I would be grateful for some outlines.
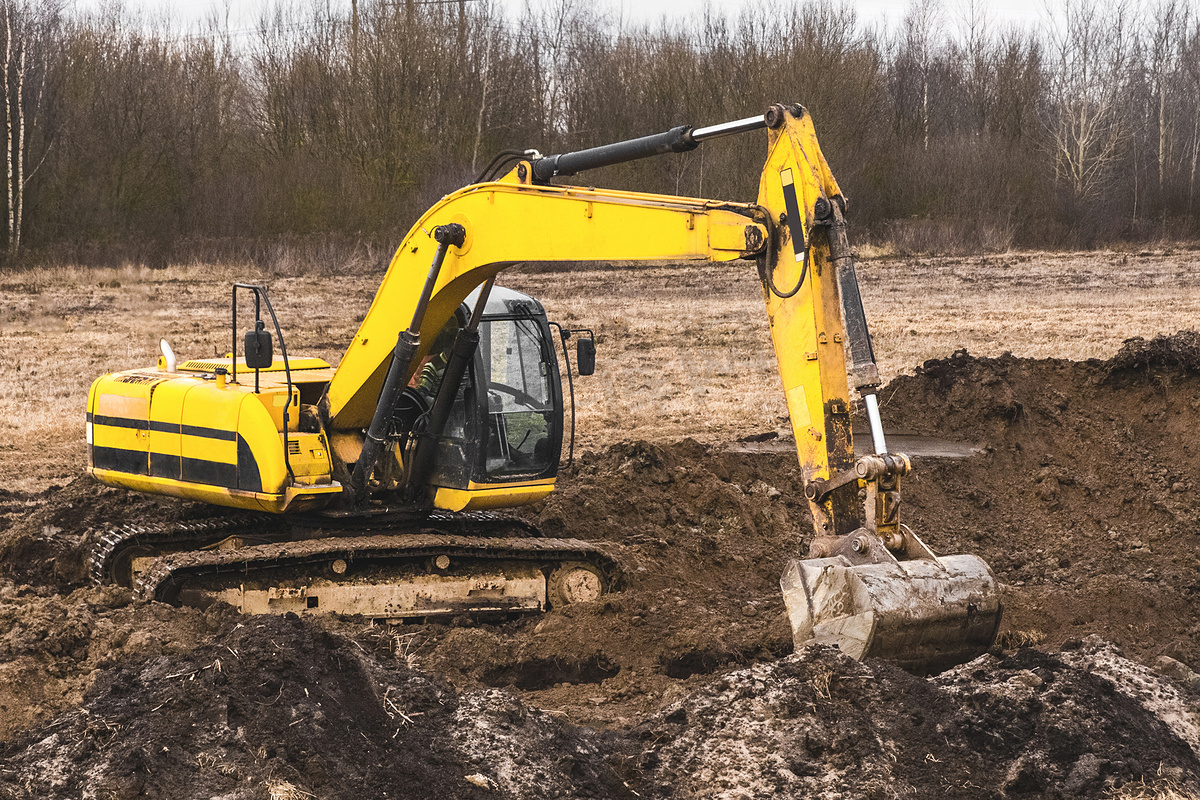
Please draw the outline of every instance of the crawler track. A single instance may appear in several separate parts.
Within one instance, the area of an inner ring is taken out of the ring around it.
[[[427,514],[383,514],[348,518],[313,516],[290,521],[267,515],[240,515],[175,524],[155,523],[125,526],[103,532],[91,555],[89,569],[93,582],[129,585],[144,599],[175,603],[199,597],[223,599],[233,587],[249,587],[275,595],[310,592],[309,586],[429,584],[431,580],[463,584],[514,571],[551,580],[562,565],[583,566],[597,575],[602,592],[611,589],[619,580],[618,564],[600,548],[582,540],[546,538],[532,523],[503,514],[434,512]],[[397,618],[426,616],[435,603],[422,600],[368,615]],[[544,587],[511,603],[514,612],[544,607],[549,593]],[[478,600],[479,611],[492,611],[505,607],[505,600],[491,596]],[[461,597],[453,604],[456,611],[473,612],[472,599]],[[134,558],[153,558],[151,565],[135,572]],[[433,566],[438,558],[455,569],[439,570]]]

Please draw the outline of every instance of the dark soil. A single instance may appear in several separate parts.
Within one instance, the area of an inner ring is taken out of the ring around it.
[[[787,559],[804,554],[811,534],[794,452],[739,453],[700,445],[627,443],[584,455],[535,515],[547,533],[604,542],[625,568],[625,586],[603,600],[501,625],[384,626],[337,618],[253,618],[135,603],[118,590],[83,589],[82,555],[90,527],[159,515],[206,515],[206,508],[142,499],[81,480],[39,496],[0,495],[0,785],[0,797],[541,797],[1010,796],[1091,797],[1130,782],[1167,780],[1200,793],[1200,619],[1200,538],[1194,496],[1200,465],[1200,343],[1194,333],[1131,342],[1112,360],[1083,362],[956,356],[932,362],[881,391],[884,420],[900,431],[974,443],[982,452],[966,460],[917,459],[905,487],[905,519],[937,553],[973,552],[989,562],[1003,586],[1005,618],[994,654],[932,678],[915,677],[882,662],[859,664],[818,648],[794,655],[777,582]]]

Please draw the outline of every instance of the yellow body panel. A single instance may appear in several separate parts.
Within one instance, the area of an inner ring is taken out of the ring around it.
[[[156,386],[151,399],[150,413],[149,448],[151,455],[150,474],[179,480],[182,475],[183,440],[187,438],[181,435],[180,420],[184,418],[185,398],[193,387],[190,382],[176,382],[167,380]]]
[[[299,394],[278,383],[261,381],[262,392],[255,394],[252,382],[219,384],[205,375],[136,370],[102,377],[93,384],[89,397],[89,472],[102,482],[135,490],[241,508],[274,512],[325,504],[341,492],[340,484],[332,481],[329,449],[322,435],[297,433]],[[284,459],[283,411],[291,407],[288,441],[291,453]],[[295,479],[287,471],[290,462]]]
[[[201,468],[189,471],[189,464],[213,463],[238,468],[237,435],[247,435],[239,426],[239,413],[246,395],[235,390],[217,388],[215,382],[192,380],[179,421],[187,420],[189,424],[182,438],[183,474],[185,480],[208,480]],[[265,491],[272,492],[277,488],[264,481]]]
[[[324,435],[319,433],[293,433],[288,436],[289,462],[297,483],[308,485],[328,482],[330,478],[330,463],[329,448]]]
[[[89,449],[98,448],[100,452],[114,455],[133,468],[145,469],[148,463],[149,441],[148,425],[144,424],[149,416],[151,387],[159,380],[151,375],[125,375],[123,380],[98,379],[93,385],[89,394],[88,413],[88,437]],[[115,424],[94,424],[92,420],[99,420]]]
[[[434,500],[435,508],[452,511],[481,510],[523,506],[540,500],[552,493],[555,483],[554,479],[548,479],[542,482],[502,486],[481,486],[472,482],[469,489],[465,490],[438,487]]]
[[[99,469],[89,467],[87,471],[89,475],[106,484],[146,493],[164,495],[241,509],[277,513],[300,508],[317,508],[342,492],[341,484],[334,482],[325,485],[289,487],[281,494],[250,492],[211,485],[138,475],[118,471]]]

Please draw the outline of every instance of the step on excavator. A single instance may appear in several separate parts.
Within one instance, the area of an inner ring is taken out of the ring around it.
[[[226,357],[179,361],[165,340],[156,366],[103,375],[91,387],[87,409],[88,473],[106,484],[238,509],[222,516],[175,524],[147,521],[102,532],[90,557],[94,580],[128,585],[147,599],[202,605],[222,600],[247,613],[334,612],[391,620],[519,614],[595,599],[620,587],[619,564],[600,547],[580,540],[551,538],[506,510],[534,503],[552,493],[564,448],[565,414],[557,345],[561,344],[568,388],[574,387],[567,341],[574,337],[578,374],[592,374],[596,357],[592,332],[554,325],[537,299],[496,286],[497,275],[510,265],[543,262],[732,262],[757,268],[814,527],[810,552],[787,565],[781,584],[797,648],[811,642],[835,645],[854,658],[885,657],[916,671],[931,671],[975,658],[992,645],[1001,615],[997,585],[987,563],[972,555],[936,556],[899,518],[901,482],[912,470],[908,456],[888,451],[875,395],[880,383],[846,232],[846,202],[818,145],[812,121],[803,106],[779,104],[754,117],[706,127],[686,127],[590,149],[545,156],[533,151],[505,151],[471,184],[445,197],[420,218],[400,245],[361,325],[336,368],[316,358],[290,356],[265,287],[238,283],[232,288],[232,349]],[[769,141],[756,203],[745,203],[579,187],[555,182],[590,169],[696,148],[709,139],[765,130]],[[851,403],[863,403],[875,452],[854,458]],[[238,298],[246,319],[252,302],[254,323],[239,336]],[[571,389],[571,444],[574,438],[574,393]]]

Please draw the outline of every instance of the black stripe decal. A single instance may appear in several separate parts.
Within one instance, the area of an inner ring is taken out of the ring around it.
[[[206,427],[183,424],[179,426],[182,434],[226,441],[236,441],[239,437],[236,431],[229,431]]]
[[[227,488],[237,488],[237,465],[185,457],[182,460],[182,480]]]
[[[148,460],[146,451],[139,451],[108,447],[92,446],[92,462],[94,468],[112,470],[131,474],[144,475],[148,474]]]
[[[95,415],[92,420],[94,424],[103,426],[141,430],[148,430],[148,420],[119,417]]]
[[[237,470],[239,486],[243,490],[259,492],[263,491],[260,472],[256,460],[250,447],[244,438],[237,436]]]
[[[146,430],[171,434],[181,434],[223,441],[235,441],[238,437],[237,432],[201,426],[188,425],[158,421],[149,421],[130,418],[95,415],[88,413],[88,421],[96,425],[139,430]]]
[[[787,217],[787,224],[792,241],[793,251],[797,262],[802,260],[806,251],[804,224],[805,220],[801,214],[796,190],[789,170],[783,170],[789,174],[784,177],[782,187]]]
[[[169,455],[151,452],[149,456],[150,476],[168,478],[177,480],[181,479],[181,456]]]
[[[237,460],[235,464],[126,449],[92,446],[92,464],[94,468],[109,470],[131,474],[167,478],[227,488],[258,492],[263,491],[260,471],[252,450],[244,438],[237,436]]]

